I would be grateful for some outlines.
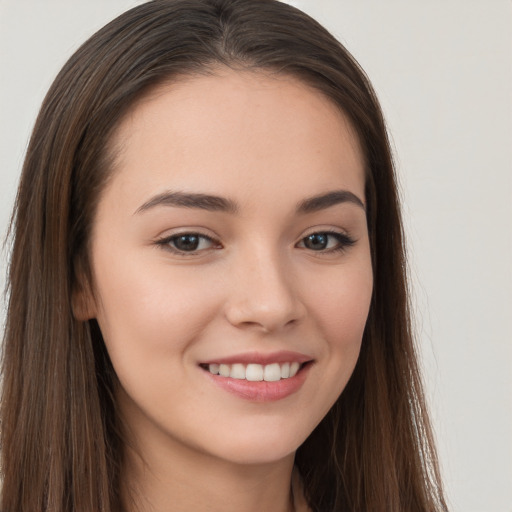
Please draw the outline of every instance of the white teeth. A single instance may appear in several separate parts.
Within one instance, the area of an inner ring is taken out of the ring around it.
[[[246,368],[246,380],[251,381],[262,381],[263,379],[263,366],[259,364],[248,364]]]
[[[243,364],[233,364],[229,375],[231,378],[240,379],[245,379],[246,377],[246,370]]]
[[[224,377],[228,377],[241,380],[254,381],[254,382],[263,381],[273,382],[292,377],[296,375],[300,367],[300,363],[296,362],[287,363],[272,363],[267,365],[253,364],[246,365],[238,363],[232,365],[224,364],[219,364],[213,363],[208,365],[208,369],[210,373]]]
[[[230,365],[224,364],[220,364],[219,367],[219,375],[223,376],[224,377],[229,377],[230,375],[230,369],[231,371]]]
[[[292,362],[290,365],[290,377],[291,377],[295,376],[299,369],[300,365],[298,362]]]
[[[271,381],[269,382],[278,381],[281,379],[281,369],[279,364],[278,363],[274,363],[274,364],[265,365],[263,373],[263,379],[266,381]]]
[[[211,373],[216,375],[219,374],[219,365],[217,364],[210,364],[208,368],[210,372]]]

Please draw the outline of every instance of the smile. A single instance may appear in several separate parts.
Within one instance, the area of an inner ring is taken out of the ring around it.
[[[212,374],[223,377],[254,382],[264,381],[269,382],[274,382],[293,377],[297,374],[301,366],[300,362],[295,362],[273,363],[264,365],[255,363],[247,364],[236,363],[234,364],[219,364],[215,363],[207,365],[206,369]]]
[[[271,353],[249,352],[227,356],[199,363],[199,366],[209,381],[239,398],[255,402],[272,402],[283,399],[299,391],[306,380],[310,369],[316,361],[309,355],[291,351],[277,351]]]

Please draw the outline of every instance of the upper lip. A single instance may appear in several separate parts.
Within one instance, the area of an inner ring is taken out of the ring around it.
[[[213,364],[258,364],[265,365],[275,363],[280,363],[293,362],[304,363],[312,360],[312,357],[301,353],[290,351],[282,351],[267,353],[263,353],[254,351],[256,352],[248,352],[227,356],[223,356],[205,361],[200,362],[204,365]]]

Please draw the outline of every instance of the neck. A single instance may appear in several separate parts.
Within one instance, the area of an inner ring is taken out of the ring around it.
[[[123,478],[123,492],[127,512],[174,512],[186,510],[197,512],[259,512],[263,509],[267,512],[294,512],[290,490],[294,453],[279,461],[256,464],[241,464],[223,460],[169,441],[163,450],[161,444],[153,446],[145,446],[143,450],[127,449]]]

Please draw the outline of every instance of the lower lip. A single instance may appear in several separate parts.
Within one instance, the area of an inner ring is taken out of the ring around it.
[[[277,381],[272,382],[266,381],[257,381],[257,382],[238,379],[211,374],[207,370],[203,370],[210,379],[216,384],[225,390],[243,399],[256,402],[271,402],[283,399],[297,392],[302,386],[306,379],[311,364],[305,364],[298,372],[295,376]]]

